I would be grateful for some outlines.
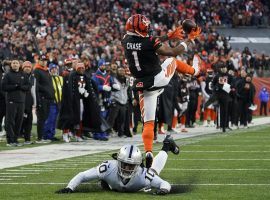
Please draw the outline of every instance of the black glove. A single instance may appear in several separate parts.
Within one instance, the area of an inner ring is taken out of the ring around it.
[[[166,189],[159,189],[153,194],[158,195],[166,195],[170,192]]]
[[[68,188],[66,188],[61,189],[57,191],[55,192],[59,194],[68,193],[73,193],[73,190],[67,187]]]

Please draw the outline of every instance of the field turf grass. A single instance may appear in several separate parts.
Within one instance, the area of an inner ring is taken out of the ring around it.
[[[78,187],[76,193],[68,194],[55,194],[55,191],[66,186],[69,180],[79,172],[95,166],[101,162],[110,158],[111,152],[107,152],[50,162],[35,164],[19,167],[0,170],[0,200],[76,200],[87,199],[106,200],[115,199],[119,200],[124,199],[141,200],[153,198],[157,199],[206,200],[210,199],[217,200],[237,200],[241,199],[246,200],[270,200],[270,125],[257,127],[221,134],[216,134],[186,139],[177,141],[181,146],[181,152],[179,156],[170,154],[166,165],[160,176],[164,179],[168,180],[173,186],[171,194],[164,196],[155,196],[150,193],[141,192],[129,194],[102,190],[97,182],[84,184]],[[155,154],[160,149],[161,145],[156,143],[155,148]]]

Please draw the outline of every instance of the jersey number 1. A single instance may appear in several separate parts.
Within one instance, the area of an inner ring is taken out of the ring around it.
[[[136,69],[137,67],[137,71],[141,71],[141,66],[140,68],[139,61],[137,51],[132,51],[132,54],[134,58]]]

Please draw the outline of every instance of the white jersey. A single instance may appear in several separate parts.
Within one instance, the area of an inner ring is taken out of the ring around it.
[[[150,187],[160,189],[167,189],[169,192],[171,187],[168,182],[163,180],[158,176],[150,169],[139,167],[137,172],[125,185],[118,173],[118,160],[110,160],[104,162],[96,167],[80,173],[73,178],[69,183],[67,187],[71,188],[73,191],[80,183],[93,180],[101,180],[106,182],[112,190],[123,192],[135,192],[140,190],[146,187]]]

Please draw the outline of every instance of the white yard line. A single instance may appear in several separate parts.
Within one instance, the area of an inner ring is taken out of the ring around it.
[[[5,181],[9,181],[13,179],[0,179],[0,181]],[[0,183],[1,184],[3,183],[0,182]]]
[[[235,168],[237,169],[229,168],[228,169],[222,168],[165,168],[162,170],[167,171],[270,171],[270,169],[260,168],[256,169],[256,168],[251,169],[245,168]],[[27,168],[21,167],[21,170],[15,170],[17,171],[21,171],[25,170],[32,171],[41,171],[39,172],[46,171],[63,170],[67,169],[76,170],[86,170],[89,168],[85,167],[83,168],[75,167],[77,168],[67,167],[45,167],[41,169],[37,170],[35,169],[37,168]],[[5,171],[9,171],[11,170],[7,170]]]
[[[34,171],[50,171],[59,170],[70,169],[72,170],[79,169],[83,170],[81,169],[85,170],[89,168],[81,168],[75,167],[77,168],[67,167],[51,167],[45,168],[47,167],[39,168],[39,170],[36,170],[36,168],[25,168],[21,167],[21,171],[25,170]]]
[[[167,171],[270,171],[270,169],[259,169],[261,168],[255,169],[256,168],[250,169],[239,168],[237,169],[226,169],[218,168],[214,169],[208,168],[197,168],[199,169],[193,168],[188,169],[190,168],[183,169],[185,168],[165,168],[162,170]]]
[[[2,175],[37,175],[41,173],[39,173],[0,173]]]
[[[270,186],[270,184],[256,184],[250,183],[246,184],[236,183],[203,183],[193,184],[186,183],[182,184],[173,184],[171,185],[178,186]],[[0,185],[67,185],[67,183],[55,182],[43,183],[45,182],[32,182],[34,183],[28,182],[19,182],[1,183],[0,181]],[[97,185],[97,183],[83,183],[81,184],[88,185]]]
[[[214,159],[210,158],[196,159],[184,159],[180,158],[178,159],[168,158],[168,160],[180,160],[178,161],[183,160],[188,160],[197,161],[195,160],[201,161],[205,161],[203,160],[208,161],[270,161],[270,159],[224,159],[220,158],[222,159],[218,158],[219,159],[212,158]]]
[[[228,147],[237,147],[242,146],[244,145],[242,144],[201,144],[203,145],[195,144],[189,144],[189,146],[195,146],[202,147],[200,146],[206,147],[213,146]],[[243,146],[248,147],[270,147],[270,145],[266,145],[260,144],[262,145],[257,144],[259,145],[252,144],[248,144]]]
[[[41,170],[34,168],[25,169],[21,168],[23,169],[8,169],[4,171],[6,171],[13,172],[11,171],[18,172],[22,171],[23,173],[23,171],[34,172],[50,171],[54,171],[52,170]]]
[[[270,151],[206,151],[208,150],[204,151],[200,150],[201,151],[181,151],[181,153],[269,153]]]
[[[2,178],[13,178],[11,177],[19,178],[21,177],[24,178],[28,176],[0,176],[0,180]]]

